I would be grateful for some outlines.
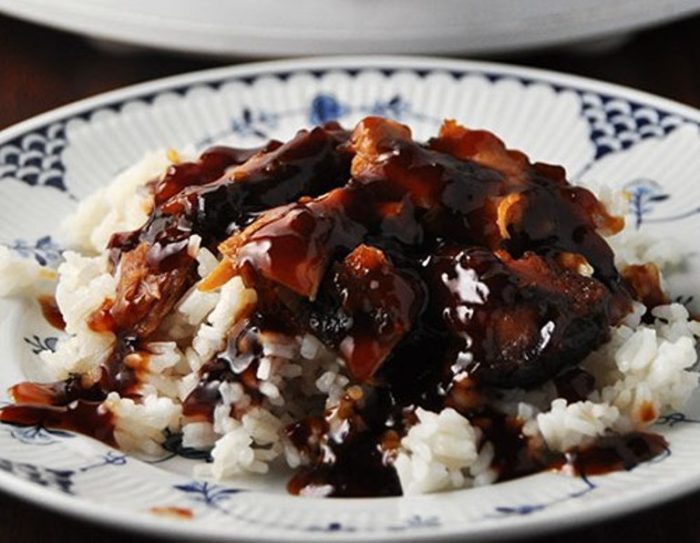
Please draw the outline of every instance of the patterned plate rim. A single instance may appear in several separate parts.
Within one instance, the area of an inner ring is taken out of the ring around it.
[[[493,62],[456,60],[436,57],[395,56],[359,56],[319,57],[250,63],[192,72],[125,87],[80,100],[39,115],[0,131],[0,146],[24,134],[72,118],[89,117],[95,112],[107,107],[119,109],[123,104],[135,99],[148,100],[165,91],[182,91],[201,85],[221,83],[231,80],[250,82],[262,76],[284,77],[307,71],[316,75],[334,71],[354,72],[368,70],[391,72],[407,71],[422,74],[441,72],[460,77],[471,73],[494,78],[516,78],[527,84],[545,83],[558,90],[588,91],[639,103],[676,115],[695,123],[700,123],[700,110],[648,93],[623,86],[558,72]],[[547,512],[541,515],[512,517],[495,522],[484,522],[466,532],[462,527],[446,527],[438,534],[428,536],[433,540],[452,540],[467,536],[475,540],[500,539],[517,536],[538,535],[573,527],[643,509],[700,489],[700,472],[693,475],[645,490],[634,498],[612,503],[608,500],[589,504],[575,515]],[[177,523],[175,529],[171,521],[117,510],[76,497],[57,494],[0,470],[0,488],[19,498],[81,519],[140,533],[178,538],[193,537],[209,540],[232,540],[230,535],[200,528],[196,523]],[[386,534],[348,533],[333,541],[387,541]],[[290,541],[306,541],[326,538],[328,534],[304,533],[286,538]],[[404,532],[393,534],[393,540],[423,540],[427,534]],[[262,534],[258,537],[245,536],[236,538],[241,541],[270,541],[269,536]],[[376,498],[375,502],[402,498]],[[340,507],[345,499],[333,499]]]

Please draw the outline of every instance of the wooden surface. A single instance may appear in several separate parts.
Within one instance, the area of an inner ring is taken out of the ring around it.
[[[22,23],[0,16],[0,129],[68,102],[133,83],[192,70],[228,64],[233,61],[176,57],[158,53],[108,52],[74,36]],[[595,55],[562,52],[529,54],[497,58],[508,62],[557,70],[596,78],[626,85],[700,107],[700,17],[637,34],[619,48]],[[621,541],[640,543],[656,541],[691,542],[700,541],[700,529],[697,519],[699,492],[662,506],[612,521],[543,538],[527,540],[533,543],[564,541],[571,543]],[[125,540],[142,543],[154,541],[66,518],[0,494],[0,542],[54,542],[96,540],[107,543]]]

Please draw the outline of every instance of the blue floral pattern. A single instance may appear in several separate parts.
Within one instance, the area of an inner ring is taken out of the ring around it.
[[[58,337],[52,336],[42,338],[36,334],[29,338],[23,338],[24,342],[29,345],[32,353],[36,355],[44,351],[48,351],[55,352],[58,342]]]
[[[366,106],[353,107],[340,101],[334,96],[330,94],[319,94],[311,100],[308,116],[310,124],[314,125],[341,119],[353,113],[382,116],[398,120],[404,120],[410,118],[417,119],[428,119],[438,124],[441,119],[433,119],[413,111],[409,102],[397,94],[387,100],[377,100]]]
[[[694,419],[689,417],[683,413],[675,412],[659,417],[656,422],[657,425],[666,425],[670,427],[675,426],[679,424],[700,424],[700,419]]]
[[[348,113],[349,109],[346,105],[340,103],[333,95],[327,94],[319,94],[313,98],[310,105],[309,122],[313,125],[321,124],[339,119]]]
[[[128,461],[126,455],[112,451],[110,451],[100,457],[97,462],[84,466],[79,469],[80,473],[107,466],[122,466],[126,465]]]
[[[636,179],[625,184],[624,189],[629,195],[629,210],[635,218],[635,225],[638,230],[647,216],[653,212],[655,204],[666,200],[671,196],[665,193],[661,185],[650,179]]]
[[[543,510],[555,505],[574,499],[580,498],[588,494],[596,489],[596,485],[591,482],[587,477],[583,476],[581,478],[585,485],[581,490],[569,493],[564,496],[546,502],[508,506],[500,506],[495,508],[495,512],[488,517],[521,516],[529,515]]]
[[[180,457],[193,460],[206,461],[211,461],[211,454],[209,450],[195,449],[195,448],[183,446],[182,441],[182,433],[176,433],[166,430],[165,435],[165,439],[161,447],[168,453],[161,458],[148,462],[154,464],[161,463],[176,457]]]
[[[10,433],[14,439],[26,444],[43,446],[44,445],[50,445],[61,441],[56,438],[73,438],[74,434],[62,430],[48,429],[41,426],[11,426]]]
[[[183,492],[190,501],[200,504],[206,509],[216,511],[240,522],[257,526],[304,532],[356,532],[365,530],[351,524],[335,521],[324,524],[297,525],[274,522],[265,522],[236,512],[235,508],[225,507],[233,496],[243,491],[239,489],[231,488],[207,482],[193,481],[185,484],[174,485],[175,489]],[[441,526],[441,520],[436,516],[429,516],[414,514],[400,522],[387,525],[387,530],[394,532],[433,528]]]
[[[73,478],[75,472],[71,470],[58,470],[44,467],[28,463],[11,461],[0,457],[0,470],[4,471],[24,480],[46,487],[55,489],[67,494],[72,494]]]
[[[62,255],[63,251],[58,244],[53,241],[50,235],[40,237],[33,245],[24,240],[17,239],[8,247],[20,255],[26,258],[34,258],[41,266],[57,267],[62,260]]]
[[[696,207],[675,215],[658,217],[654,213],[658,204],[669,199],[671,195],[665,192],[662,186],[657,182],[651,179],[642,178],[633,180],[625,184],[623,188],[629,196],[629,206],[628,211],[634,218],[635,222],[635,226],[638,230],[644,223],[654,222],[658,223],[674,221],[700,213],[700,207]]]
[[[185,484],[174,485],[174,488],[186,494],[188,498],[196,502],[203,504],[209,508],[220,509],[223,502],[227,501],[234,495],[242,491],[239,489],[231,488],[206,482],[193,481]]]
[[[279,117],[278,115],[262,111],[255,111],[246,107],[241,112],[240,116],[236,117],[231,120],[231,131],[235,134],[243,136],[255,136],[262,139],[268,138],[269,131],[275,128],[277,125]]]

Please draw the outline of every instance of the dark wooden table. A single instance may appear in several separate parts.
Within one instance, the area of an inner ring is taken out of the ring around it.
[[[221,60],[185,58],[150,52],[110,54],[77,37],[0,17],[0,129],[39,113],[87,96],[145,80],[244,60]],[[622,47],[595,56],[562,52],[531,53],[499,58],[508,62],[551,69],[583,75],[630,86],[700,107],[700,17],[638,33]],[[700,541],[698,514],[699,492],[681,499],[619,519],[531,541],[541,543],[566,540],[570,543],[621,541],[647,542],[668,541],[679,543]],[[105,543],[127,540],[142,543],[156,541],[150,538],[138,537],[70,519],[0,494],[0,543],[100,540]]]

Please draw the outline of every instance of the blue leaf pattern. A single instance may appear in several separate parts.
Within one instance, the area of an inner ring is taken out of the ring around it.
[[[700,213],[700,206],[672,216],[660,217],[654,216],[654,213],[656,205],[669,199],[672,196],[665,192],[662,186],[657,182],[650,179],[642,178],[630,181],[624,185],[624,189],[629,196],[629,206],[628,213],[632,214],[635,220],[635,226],[638,230],[645,223],[653,222],[660,223],[674,221]]]
[[[230,499],[231,496],[242,491],[239,489],[230,488],[206,482],[193,481],[189,483],[180,485],[174,485],[174,488],[183,492],[192,500],[202,503],[211,508],[219,508],[220,504]]]
[[[513,516],[526,516],[546,509],[551,506],[565,502],[574,499],[580,498],[588,494],[596,489],[596,485],[591,482],[586,476],[582,476],[581,480],[585,483],[585,487],[581,490],[570,493],[562,497],[553,499],[551,501],[543,503],[526,504],[511,506],[500,506],[495,508],[493,515],[486,516],[487,518]]]
[[[62,430],[48,429],[41,426],[12,426],[10,430],[10,434],[13,438],[22,443],[34,445],[50,445],[59,442],[59,438],[73,438],[74,434]]]
[[[57,347],[58,342],[58,338],[53,336],[42,338],[35,334],[30,338],[23,338],[24,342],[28,344],[33,354],[38,354],[44,351],[48,351],[55,352]]]
[[[57,267],[62,260],[62,250],[59,245],[54,242],[49,234],[40,238],[33,244],[31,244],[24,240],[18,239],[8,246],[15,251],[21,256],[28,258],[34,258],[41,266]]]

